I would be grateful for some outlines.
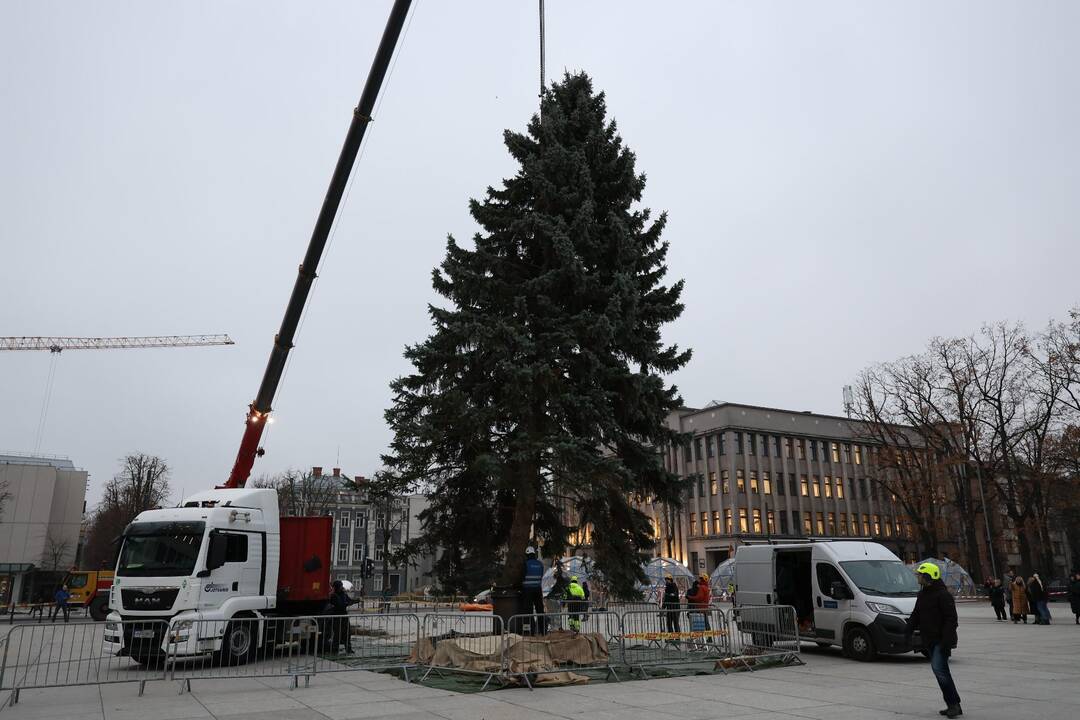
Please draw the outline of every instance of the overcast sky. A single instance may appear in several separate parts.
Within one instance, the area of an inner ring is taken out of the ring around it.
[[[547,0],[548,77],[579,68],[591,74],[648,180],[644,204],[669,213],[670,277],[686,279],[686,311],[666,337],[694,350],[694,359],[674,380],[691,406],[717,399],[839,414],[842,388],[866,365],[917,351],[934,335],[967,334],[986,321],[1015,318],[1039,326],[1080,301],[1080,42],[1080,2],[587,2]],[[238,343],[226,348],[67,352],[59,360],[42,450],[67,455],[91,473],[91,503],[128,451],[156,453],[170,461],[175,489],[191,493],[226,478],[299,264],[391,2],[8,2],[0,5],[0,335],[109,335],[226,332]],[[500,140],[503,128],[521,129],[535,110],[538,78],[536,1],[419,2],[384,94],[275,405],[276,417],[254,474],[339,462],[347,474],[372,474],[390,437],[383,419],[391,379],[407,371],[401,349],[429,334],[430,272],[443,256],[447,232],[467,241],[475,229],[466,202],[515,170]],[[0,353],[0,450],[32,451],[50,362],[47,353]]]

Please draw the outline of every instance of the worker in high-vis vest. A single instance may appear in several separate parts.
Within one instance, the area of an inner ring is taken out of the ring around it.
[[[569,623],[570,629],[576,632],[580,632],[581,628],[581,624],[580,615],[587,610],[585,599],[585,592],[577,576],[572,576],[569,584],[566,589],[567,610],[569,614]]]
[[[526,558],[522,583],[522,604],[524,614],[533,615],[532,626],[533,635],[541,635],[546,634],[546,620],[543,600],[542,583],[544,572],[544,566],[538,558],[536,549],[531,546],[526,549]]]

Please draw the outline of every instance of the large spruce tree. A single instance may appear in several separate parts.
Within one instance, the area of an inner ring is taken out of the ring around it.
[[[685,365],[691,354],[661,342],[661,327],[681,315],[681,281],[665,287],[667,242],[660,240],[666,217],[650,220],[650,210],[638,207],[646,179],[635,171],[635,158],[608,121],[603,93],[595,94],[588,76],[576,73],[551,86],[524,134],[506,131],[503,140],[520,167],[516,175],[469,206],[481,228],[470,250],[449,238],[445,260],[433,273],[433,286],[449,305],[429,308],[435,331],[423,342],[405,350],[415,372],[392,382],[393,406],[385,413],[395,435],[386,463],[395,473],[431,489],[431,507],[424,516],[424,543],[445,550],[437,571],[447,589],[494,579],[507,586],[519,582],[525,547],[539,541],[548,556],[564,552],[569,532],[568,517],[590,527],[595,559],[614,595],[628,596],[641,578],[641,554],[653,545],[652,526],[632,502],[647,496],[678,505],[684,483],[660,464],[660,449],[681,440],[665,423],[667,414],[682,404],[676,389],[661,377]]]

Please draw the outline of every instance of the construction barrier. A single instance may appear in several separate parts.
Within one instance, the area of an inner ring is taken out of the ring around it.
[[[621,617],[622,629],[620,663],[647,678],[649,668],[713,662],[715,668],[726,672],[726,667],[717,662],[731,656],[730,632],[727,615],[720,608],[702,609],[672,609],[624,612]]]
[[[541,615],[514,615],[508,621],[508,632],[503,635],[503,673],[508,678],[520,678],[530,689],[539,677],[585,669],[605,670],[605,677],[619,679],[612,660],[612,648],[619,645],[622,625],[618,615],[605,611],[589,611],[586,606],[566,612]],[[562,676],[559,681],[572,679],[572,676]]]
[[[401,668],[408,680],[409,658],[418,639],[420,623],[417,615],[410,613],[384,614],[370,614],[324,615],[317,618],[319,633],[317,664],[317,672],[326,672]]]
[[[166,631],[166,622],[159,621],[127,621],[120,623],[103,623],[93,622],[23,625],[13,627],[7,637],[0,660],[0,690],[11,690],[10,705],[18,703],[20,691],[24,689],[130,682],[139,682],[139,695],[143,693],[147,680],[165,680],[164,654],[159,648]]]
[[[752,670],[766,663],[801,664],[799,628],[795,609],[791,606],[767,605],[763,606],[744,606],[732,609],[730,613],[731,651],[731,662]]]
[[[477,614],[452,615],[432,613],[424,616],[419,637],[410,660],[425,671],[420,679],[421,683],[433,673],[444,677],[448,674],[472,674],[484,677],[483,690],[494,679],[505,675],[503,646],[504,630],[501,616]]]
[[[164,647],[170,679],[181,681],[181,693],[191,689],[191,680],[202,679],[273,677],[292,677],[294,689],[303,676],[307,685],[316,671],[316,653],[319,636],[319,626],[315,616],[302,617],[254,617],[234,618],[230,621],[201,619],[180,621],[170,626]]]

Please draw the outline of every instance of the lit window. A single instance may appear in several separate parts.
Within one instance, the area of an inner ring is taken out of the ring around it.
[[[824,536],[825,534],[824,517],[822,512],[818,512],[816,515],[816,520],[817,532],[819,536]]]
[[[843,478],[838,477],[836,480],[836,496],[839,500],[844,498],[844,485]]]
[[[838,528],[840,536],[845,536],[848,534],[847,521],[847,513],[840,513],[840,520]]]
[[[752,527],[754,533],[759,534],[762,532],[761,515],[761,509],[753,509],[752,514],[752,519],[753,523]]]
[[[744,508],[739,508],[739,522],[740,532],[744,533],[748,532],[748,525],[747,510]]]
[[[689,513],[690,533],[691,536],[697,536],[697,517],[695,513]]]
[[[821,496],[820,477],[814,474],[813,479],[813,497],[817,498]]]
[[[813,535],[812,516],[811,512],[807,511],[808,512],[804,512],[803,519],[803,531],[805,535]]]
[[[791,438],[784,437],[785,456],[789,458],[793,457],[792,443]]]
[[[742,493],[746,491],[744,474],[742,469],[736,469],[736,480],[737,492]]]
[[[839,463],[840,460],[839,455],[839,444],[835,442],[831,443],[831,447],[832,461],[835,463]]]
[[[805,440],[800,438],[797,442],[797,459],[805,459],[806,455]]]
[[[871,534],[870,517],[867,513],[862,515],[863,527],[863,532],[865,536],[870,536]]]
[[[757,475],[756,471],[750,471],[750,491],[753,493],[759,493],[759,487]]]
[[[827,516],[828,520],[827,530],[829,535],[836,535],[837,532],[836,527],[836,516],[835,512],[829,512]]]
[[[774,511],[770,510],[767,513],[767,526],[769,534],[776,534]]]
[[[855,465],[862,465],[862,455],[861,446],[855,446],[854,452],[855,454]]]
[[[831,478],[828,476],[824,476],[824,497],[828,498],[832,498],[832,489]]]
[[[733,523],[732,512],[729,508],[724,511],[725,532],[730,535],[733,531]]]
[[[730,493],[729,471],[725,470],[721,472],[722,482],[722,493],[726,495]]]
[[[718,490],[717,473],[714,471],[710,471],[709,475],[710,485],[710,491],[713,496],[717,495]]]
[[[809,484],[807,475],[800,475],[801,491],[801,495],[805,497],[809,496]]]
[[[852,445],[845,443],[844,446],[844,463],[851,463],[852,459]]]
[[[772,494],[770,475],[768,471],[763,471],[762,476],[762,487],[764,494]]]
[[[873,533],[876,537],[881,534],[881,528],[880,515],[875,514],[873,517]]]
[[[722,534],[721,516],[719,511],[712,511],[713,527],[713,532],[716,534]]]
[[[709,535],[708,516],[708,512],[702,512],[700,518],[701,516],[701,526],[703,535]]]

